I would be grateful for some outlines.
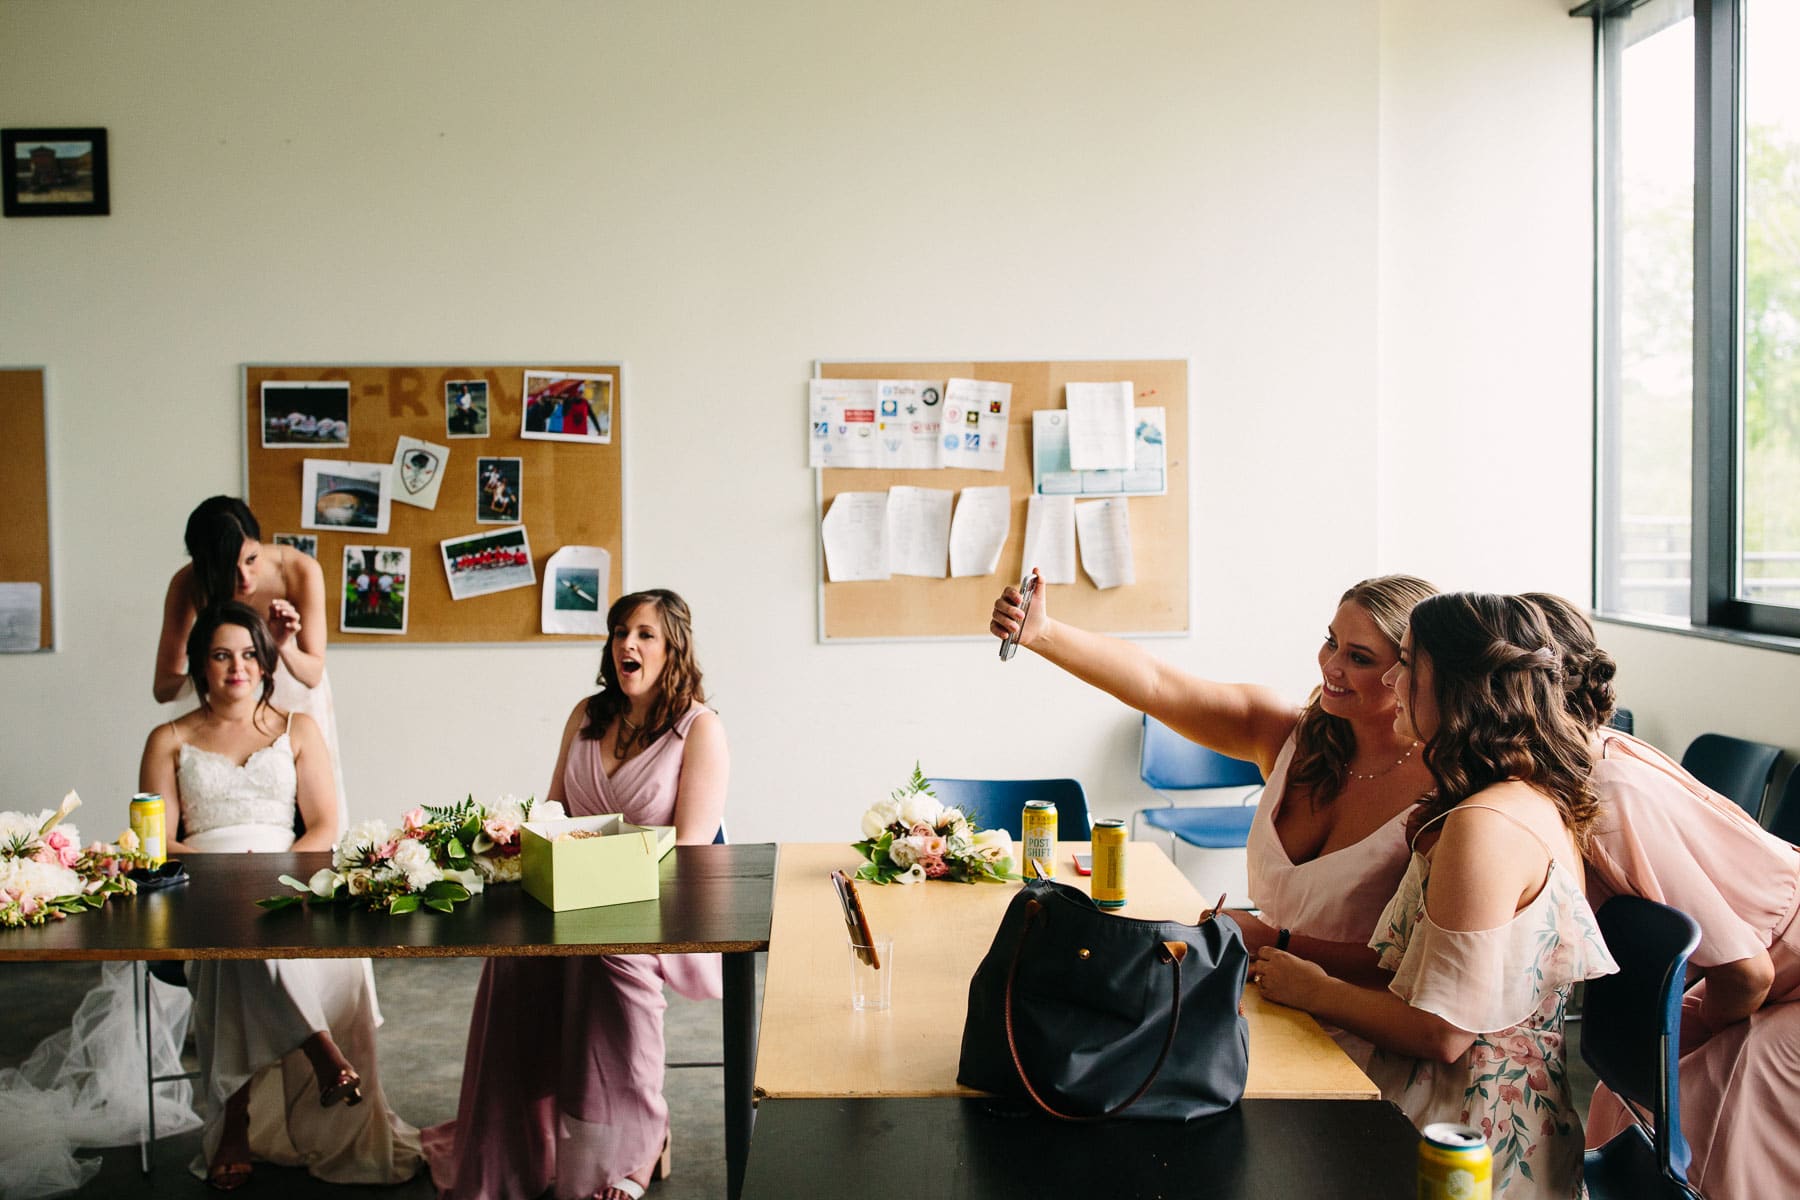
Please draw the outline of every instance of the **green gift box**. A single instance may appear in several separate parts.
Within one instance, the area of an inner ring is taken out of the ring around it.
[[[675,845],[675,829],[667,826],[641,826],[628,823],[618,813],[524,823],[521,828],[522,881],[525,892],[555,911],[592,907],[654,899],[659,893],[659,862]],[[601,836],[557,839],[561,835],[576,831],[599,831]]]

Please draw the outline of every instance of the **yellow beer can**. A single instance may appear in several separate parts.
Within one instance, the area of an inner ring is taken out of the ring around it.
[[[129,806],[129,819],[130,827],[139,840],[141,850],[147,856],[151,866],[159,866],[166,860],[165,805],[163,798],[158,794],[141,793],[134,795]]]
[[[1054,861],[1057,847],[1057,808],[1052,800],[1028,800],[1024,806],[1022,816],[1022,829],[1024,848],[1024,861],[1020,874],[1027,878],[1053,878],[1055,871]]]
[[[1091,896],[1097,906],[1104,909],[1120,908],[1126,904],[1126,857],[1127,835],[1124,822],[1118,819],[1103,819],[1092,822],[1092,863]]]
[[[1491,1200],[1491,1150],[1481,1133],[1470,1126],[1452,1123],[1434,1123],[1423,1128],[1418,1157],[1417,1200]]]

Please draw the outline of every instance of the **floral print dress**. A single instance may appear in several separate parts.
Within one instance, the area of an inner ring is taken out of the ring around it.
[[[1509,923],[1483,931],[1453,931],[1436,926],[1425,909],[1432,857],[1416,852],[1369,945],[1378,951],[1382,968],[1396,972],[1389,989],[1409,1004],[1477,1035],[1467,1052],[1449,1064],[1377,1049],[1367,1070],[1386,1098],[1397,1104],[1420,1129],[1436,1121],[1467,1124],[1483,1132],[1493,1153],[1493,1196],[1507,1200],[1585,1196],[1582,1175],[1583,1132],[1567,1080],[1563,1026],[1567,1001],[1574,982],[1617,972],[1578,881],[1545,847],[1549,860],[1544,887]]]

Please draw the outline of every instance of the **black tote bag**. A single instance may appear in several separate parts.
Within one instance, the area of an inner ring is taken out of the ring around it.
[[[1186,1120],[1223,1111],[1241,1099],[1247,1074],[1247,1025],[1239,1009],[1249,960],[1240,932],[1230,918],[1214,918],[1197,925],[1137,920],[1105,913],[1081,890],[1051,881],[1031,881],[1012,899],[989,951],[972,977],[957,1082],[1008,1098],[1030,1100],[1051,1115],[1074,1121],[1115,1117]]]

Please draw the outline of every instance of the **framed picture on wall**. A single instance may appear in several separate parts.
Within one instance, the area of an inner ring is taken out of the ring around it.
[[[4,162],[3,211],[6,217],[108,215],[110,203],[106,129],[102,128],[0,129],[0,162]]]

